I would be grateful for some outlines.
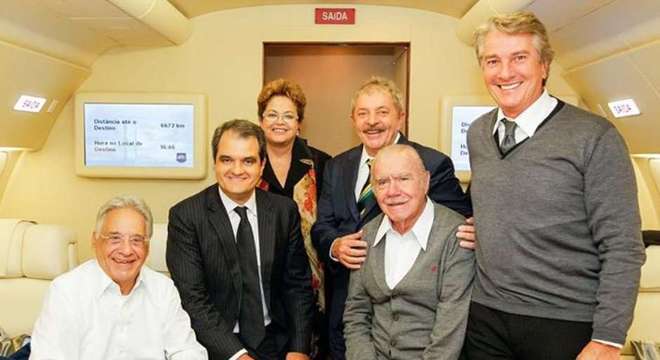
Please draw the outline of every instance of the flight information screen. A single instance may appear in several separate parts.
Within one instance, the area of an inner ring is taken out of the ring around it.
[[[194,164],[194,106],[190,104],[142,104],[102,103],[84,103],[84,139],[85,153],[84,162],[86,167],[133,167],[156,168],[192,168]]]
[[[472,122],[482,115],[492,110],[495,106],[454,106],[452,109],[452,120],[451,157],[457,171],[470,171],[469,154],[466,139],[468,129]]]

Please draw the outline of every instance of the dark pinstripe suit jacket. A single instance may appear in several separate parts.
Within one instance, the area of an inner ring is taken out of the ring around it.
[[[188,312],[198,339],[208,350],[210,359],[227,359],[244,347],[232,331],[238,318],[241,292],[241,276],[234,236],[229,218],[219,196],[217,183],[171,207],[169,215],[166,261],[173,280],[180,293],[184,309]],[[312,315],[314,303],[308,261],[303,245],[298,211],[294,202],[287,198],[256,189],[256,197],[262,278],[264,294],[275,331],[275,342],[283,352],[309,352]]]

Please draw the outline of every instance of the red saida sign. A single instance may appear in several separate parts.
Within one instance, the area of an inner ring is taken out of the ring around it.
[[[355,8],[315,8],[315,24],[355,24]]]

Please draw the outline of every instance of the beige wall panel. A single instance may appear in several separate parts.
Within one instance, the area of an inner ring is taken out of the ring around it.
[[[624,54],[612,57],[569,72],[565,75],[567,79],[582,96],[591,109],[596,109],[601,106],[609,118],[621,132],[627,143],[631,153],[655,153],[660,152],[660,143],[657,138],[660,131],[660,100],[657,90],[651,84],[649,80],[634,63],[630,54]],[[637,116],[614,119],[607,106],[608,102],[619,100],[633,97],[641,111],[641,115]]]
[[[6,152],[0,151],[0,204],[2,199],[6,186],[13,171],[15,165],[22,152],[18,151],[12,151]]]
[[[291,5],[286,6],[256,7],[212,13],[193,19],[194,31],[190,39],[181,46],[156,49],[133,49],[115,50],[100,57],[94,65],[92,74],[82,86],[80,91],[171,92],[206,93],[208,101],[208,129],[213,129],[222,122],[237,117],[256,120],[256,97],[262,85],[262,54],[264,41],[346,41],[411,42],[410,105],[409,127],[411,139],[437,148],[439,144],[440,98],[447,95],[486,94],[472,50],[455,37],[456,19],[435,13],[394,7],[356,6],[358,24],[354,26],[313,26],[313,5]],[[70,101],[59,116],[41,151],[27,153],[20,158],[10,179],[0,206],[0,216],[27,217],[41,222],[61,224],[75,229],[79,237],[79,253],[82,260],[91,256],[89,241],[96,211],[101,203],[117,193],[132,193],[142,196],[151,205],[156,222],[166,221],[169,206],[215,182],[213,170],[203,181],[93,179],[81,178],[74,175],[73,107]],[[569,88],[556,76],[561,88]]]
[[[5,101],[0,108],[0,147],[15,147],[37,149],[43,144],[56,118],[64,103],[90,73],[86,68],[73,64],[30,50],[0,41],[0,94]],[[17,112],[12,109],[21,94],[43,97],[49,99],[40,113]],[[52,113],[45,112],[53,99],[59,100],[59,104]]]
[[[644,77],[646,77],[657,93],[660,93],[660,68],[659,64],[660,60],[660,39],[653,43],[635,50],[629,53],[629,57]],[[656,120],[660,123],[660,118]]]
[[[660,37],[660,2],[656,0],[636,0],[632,2],[628,0],[616,0],[563,27],[551,32],[551,41],[559,55],[558,59],[568,69],[656,40]]]

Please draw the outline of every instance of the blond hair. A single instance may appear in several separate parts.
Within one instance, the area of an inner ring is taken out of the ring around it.
[[[473,37],[475,50],[478,61],[481,63],[483,59],[483,48],[486,36],[493,31],[498,31],[509,35],[522,34],[528,34],[532,36],[533,45],[540,57],[541,61],[549,67],[554,57],[554,52],[551,47],[545,26],[532,12],[526,11],[521,11],[516,13],[496,15],[490,18],[476,29]]]

